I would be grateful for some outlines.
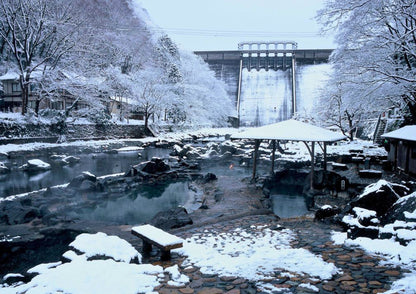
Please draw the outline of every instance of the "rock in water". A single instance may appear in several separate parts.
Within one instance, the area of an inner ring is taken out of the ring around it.
[[[51,165],[39,159],[31,159],[33,160],[28,160],[28,162],[20,167],[20,169],[22,169],[26,171],[42,171],[49,170],[51,169]]]

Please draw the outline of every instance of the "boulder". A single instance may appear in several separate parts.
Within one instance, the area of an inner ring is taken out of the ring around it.
[[[216,180],[217,180],[217,176],[215,174],[211,173],[208,173],[204,176],[203,181],[206,183]]]
[[[34,207],[30,206],[23,205],[19,202],[15,201],[5,201],[1,203],[0,210],[0,223],[2,224],[11,225],[28,223],[34,219],[41,216],[40,211]]]
[[[229,153],[234,154],[237,152],[237,148],[234,144],[229,142],[230,141],[225,141],[219,145],[220,153],[223,154],[227,152],[231,152]]]
[[[329,205],[325,205],[321,207],[315,212],[315,220],[322,220],[327,218],[332,217],[336,215],[341,211],[339,207]]]
[[[164,211],[160,212],[154,216],[150,222],[150,224],[161,229],[166,230],[183,227],[183,226],[194,223],[189,216],[185,208],[181,207],[176,207],[178,208],[174,208]]]
[[[51,169],[51,165],[39,159],[30,159],[32,160],[28,160],[28,162],[20,167],[22,170],[30,172],[42,171],[49,170]]]
[[[416,192],[415,192],[407,196],[404,196],[394,203],[392,207],[387,212],[380,220],[381,224],[384,225],[388,224],[393,223],[397,220],[407,222],[416,222]]]
[[[351,201],[350,204],[352,208],[357,207],[365,208],[366,209],[376,211],[377,216],[381,216],[385,214],[401,196],[405,196],[404,195],[408,189],[401,185],[390,183],[384,180],[379,180],[379,181],[366,187],[363,193]]]
[[[0,162],[0,174],[4,174],[10,172],[10,169],[2,162]]]
[[[91,183],[96,183],[97,179],[96,176],[89,172],[83,172],[82,174],[76,177],[71,180],[68,186],[70,188],[77,189],[82,190],[80,189],[85,189],[87,186],[89,190],[92,187],[90,186],[92,185],[88,184],[83,185],[83,181],[87,181]]]
[[[135,167],[137,169],[143,172],[153,174],[165,172],[170,170],[170,166],[163,161],[162,159],[158,158],[152,158],[152,160],[150,161],[145,162]]]
[[[80,160],[80,158],[73,156],[66,156],[63,160],[69,164],[71,165],[72,164],[78,163]]]

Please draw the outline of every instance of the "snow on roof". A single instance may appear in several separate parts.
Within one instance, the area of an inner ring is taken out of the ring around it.
[[[17,80],[19,79],[19,75],[15,72],[7,72],[7,73],[1,76],[0,75],[0,79],[1,81],[6,80]]]
[[[0,81],[11,80],[19,80],[20,76],[20,74],[16,72],[10,71],[12,72],[7,72],[7,73],[1,76],[0,77]],[[42,71],[38,70],[36,70],[32,72],[31,75],[32,78],[37,78],[42,76]]]
[[[326,129],[291,119],[277,123],[251,129],[231,136],[232,139],[259,139],[276,140],[299,141],[324,142],[333,142],[346,139],[346,136]]]
[[[408,125],[410,126],[406,126],[394,131],[383,134],[381,137],[393,139],[398,139],[410,141],[416,141],[416,125]]]

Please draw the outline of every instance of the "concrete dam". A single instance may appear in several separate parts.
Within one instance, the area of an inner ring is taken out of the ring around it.
[[[240,126],[259,126],[277,122],[291,118],[296,113],[309,114],[318,101],[320,89],[324,86],[331,71],[331,67],[328,62],[329,55],[333,53],[331,49],[318,49],[298,50],[296,42],[272,42],[264,43],[239,43],[239,50],[231,51],[200,51],[194,52],[203,59],[215,73],[217,78],[225,82],[229,96],[235,101]]]

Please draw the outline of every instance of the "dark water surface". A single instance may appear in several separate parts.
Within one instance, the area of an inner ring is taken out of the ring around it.
[[[74,212],[70,216],[81,219],[120,224],[126,224],[133,225],[147,222],[155,216],[158,212],[167,210],[174,207],[183,206],[191,199],[192,194],[188,186],[188,182],[175,182],[173,183],[162,183],[150,185],[143,184],[139,189],[130,192],[116,199],[110,199],[102,202],[96,206],[87,208]]]
[[[288,186],[282,185],[281,187],[277,187],[271,190],[271,194],[270,196],[272,200],[274,214],[282,218],[286,218],[295,217],[306,215],[310,212],[308,208],[310,207],[311,203],[308,201],[312,200],[306,196],[302,194],[300,187],[292,186]]]
[[[85,153],[85,150],[80,150],[77,148],[70,148],[59,150],[53,149],[46,149],[34,152],[26,152],[2,161],[12,170],[9,174],[0,175],[0,198],[27,192],[34,191],[44,188],[67,183],[72,179],[80,174],[84,171],[88,171],[97,176],[126,172],[133,165],[149,160],[153,157],[166,157],[169,153],[169,149],[153,148],[149,147],[140,152],[139,157],[139,151],[123,152],[116,154],[104,152],[93,152]],[[44,172],[28,173],[17,168],[31,159],[39,159],[50,164],[52,169]],[[56,154],[62,154],[75,156],[81,159],[77,164],[62,166],[50,159],[50,156]]]

